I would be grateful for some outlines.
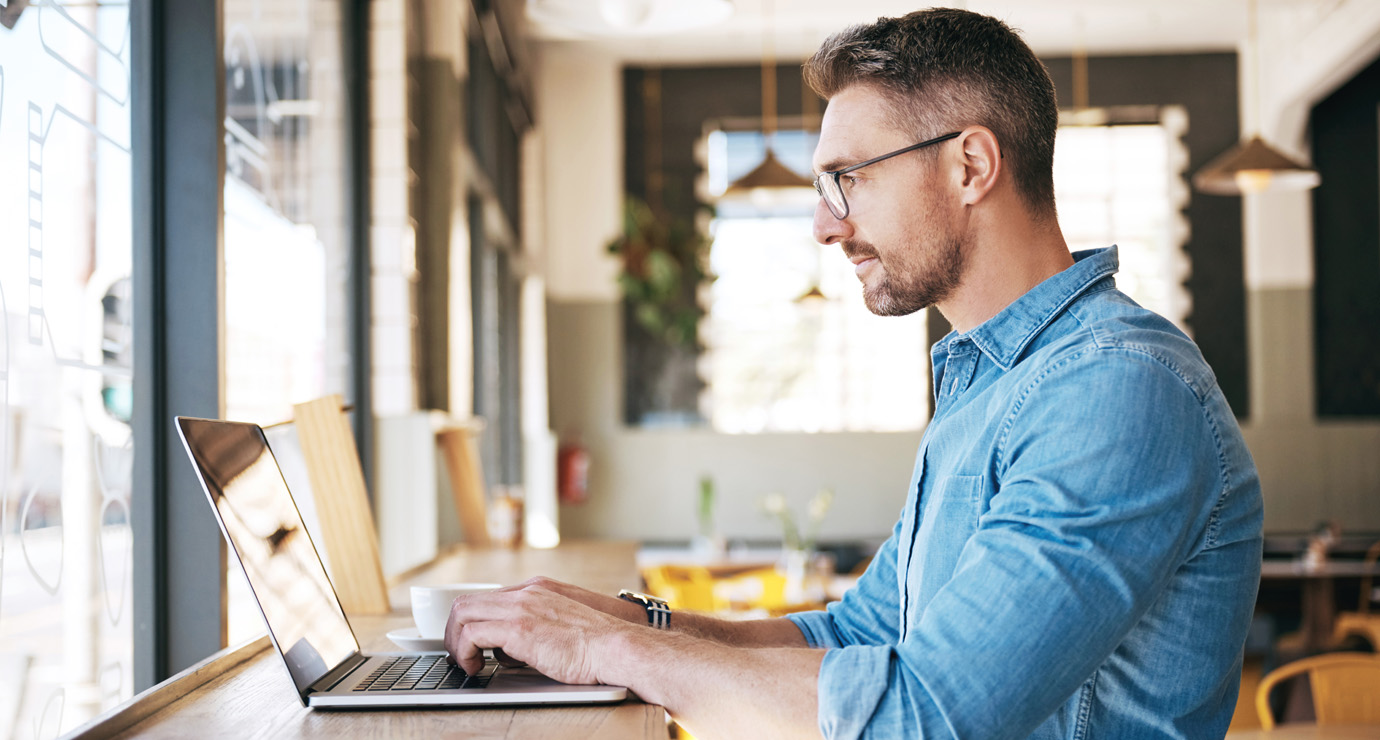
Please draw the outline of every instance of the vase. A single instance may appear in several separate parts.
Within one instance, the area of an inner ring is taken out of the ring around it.
[[[786,604],[791,605],[806,603],[817,600],[811,598],[811,590],[809,582],[811,574],[810,564],[813,554],[812,550],[793,548],[787,548],[782,551],[781,566],[784,577],[784,586],[783,597]]]

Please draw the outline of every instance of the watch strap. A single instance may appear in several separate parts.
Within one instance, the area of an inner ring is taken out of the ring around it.
[[[671,609],[666,600],[638,592],[625,589],[619,593],[619,598],[642,606],[646,613],[649,625],[657,629],[670,629]]]

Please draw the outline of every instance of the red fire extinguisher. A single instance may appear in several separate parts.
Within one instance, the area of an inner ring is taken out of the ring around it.
[[[590,459],[588,451],[577,437],[560,445],[558,449],[558,495],[561,502],[567,504],[582,504],[588,499],[588,478]]]

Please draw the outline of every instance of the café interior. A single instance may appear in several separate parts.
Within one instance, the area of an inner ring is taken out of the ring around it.
[[[226,666],[258,665],[292,732],[320,732],[293,698],[235,558],[230,557],[172,423],[178,415],[262,424],[358,636],[409,623],[407,586],[431,579],[516,582],[550,566],[591,587],[644,589],[683,607],[751,617],[819,607],[846,591],[893,528],[932,406],[928,347],[951,329],[933,308],[900,319],[871,316],[842,251],[812,239],[811,154],[826,104],[803,83],[799,65],[834,30],[923,6],[896,0],[183,0],[0,0],[0,683],[0,739],[135,735],[156,709],[181,701]],[[1257,464],[1265,506],[1265,553],[1232,734],[1325,722],[1326,682],[1283,682],[1258,708],[1257,687],[1276,669],[1334,652],[1373,655],[1380,640],[1380,591],[1373,582],[1380,525],[1380,4],[1366,0],[974,0],[948,4],[996,16],[1019,30],[1050,71],[1062,107],[1054,173],[1060,224],[1072,250],[1119,245],[1119,288],[1192,335],[1215,373]]]

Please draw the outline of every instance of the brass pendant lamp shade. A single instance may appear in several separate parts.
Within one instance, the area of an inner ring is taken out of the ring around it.
[[[1276,150],[1256,134],[1211,161],[1193,177],[1193,185],[1201,192],[1220,195],[1237,195],[1263,192],[1273,190],[1306,190],[1320,185],[1320,176],[1316,171]]]
[[[776,65],[771,36],[771,8],[769,0],[763,4],[768,21],[764,39],[764,50],[761,67],[763,133],[765,140],[765,155],[763,161],[752,170],[729,185],[721,197],[726,199],[749,198],[760,200],[789,196],[804,189],[813,192],[813,182],[785,166],[774,154],[773,147],[777,124],[777,96]]]
[[[761,189],[812,189],[813,185],[811,181],[801,176],[780,162],[769,144],[763,161],[752,170],[731,184],[725,191],[725,196],[746,195]]]
[[[1221,195],[1253,194],[1269,191],[1300,191],[1317,187],[1320,183],[1320,175],[1308,166],[1282,153],[1270,145],[1257,133],[1252,133],[1234,147],[1215,158],[1195,174],[1192,180],[1194,187],[1202,193]],[[1250,83],[1254,92],[1255,106],[1259,115],[1260,46],[1258,38],[1256,0],[1247,0],[1248,26],[1252,66],[1247,70]]]

